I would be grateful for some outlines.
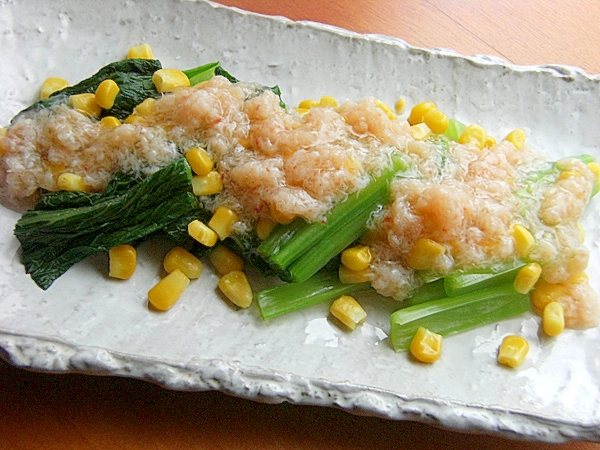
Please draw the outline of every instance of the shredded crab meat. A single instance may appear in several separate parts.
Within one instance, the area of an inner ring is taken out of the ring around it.
[[[567,290],[567,295],[559,298],[559,302],[563,305],[565,318],[565,326],[574,329],[584,329],[598,326],[600,314],[600,305],[597,300],[597,294],[586,279],[581,282],[568,285]]]
[[[573,158],[561,162],[561,168],[566,176],[559,178],[555,185],[545,191],[540,208],[540,218],[545,225],[553,226],[565,223],[574,220],[578,220],[582,215],[589,200],[593,186],[594,176],[588,168],[580,161]]]
[[[387,166],[394,151],[408,154],[414,166],[391,183],[391,204],[375,214],[363,242],[371,246],[373,257],[369,275],[373,287],[383,295],[401,300],[411,295],[423,282],[422,276],[407,263],[417,240],[430,239],[445,249],[430,262],[429,273],[441,276],[450,272],[490,266],[517,259],[512,226],[517,223],[527,227],[537,241],[527,260],[541,263],[543,280],[568,286],[562,299],[568,326],[581,329],[597,324],[600,314],[599,299],[587,280],[569,283],[586,269],[589,255],[577,226],[593,190],[595,174],[576,157],[559,161],[554,167],[527,145],[519,151],[507,140],[483,149],[441,139],[421,141],[413,140],[407,120],[389,118],[373,98],[344,102],[338,107],[313,107],[303,116],[281,107],[278,95],[253,83],[233,83],[219,76],[192,87],[179,89],[156,100],[143,122],[110,128],[64,105],[19,118],[10,126],[2,144],[0,179],[3,200],[11,206],[28,205],[35,201],[40,189],[55,191],[60,173],[79,173],[91,190],[102,191],[116,171],[149,174],[179,157],[195,145],[207,149],[224,181],[223,192],[204,202],[213,208],[222,203],[239,211],[238,230],[247,230],[260,218],[270,218],[284,224],[299,216],[309,221],[321,221],[336,203],[364,187]],[[531,183],[537,172],[551,174]]]

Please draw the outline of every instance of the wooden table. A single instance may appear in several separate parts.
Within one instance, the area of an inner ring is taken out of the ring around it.
[[[556,449],[585,450],[600,449],[600,444],[573,442],[555,446],[537,443],[511,441],[493,437],[450,432],[411,422],[393,422],[374,418],[354,416],[334,409],[288,405],[266,405],[229,397],[217,392],[195,393],[172,392],[142,381],[71,374],[65,375],[32,373],[0,363],[0,449],[236,449],[334,449],[338,448],[401,449]],[[296,20],[314,20],[364,33],[375,33],[396,36],[416,46],[450,48],[465,54],[492,54],[517,64],[562,64],[578,66],[590,73],[600,74],[600,0],[425,0],[221,0],[224,4],[266,14],[281,15]]]

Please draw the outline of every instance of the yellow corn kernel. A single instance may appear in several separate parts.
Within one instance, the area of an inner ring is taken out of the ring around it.
[[[338,103],[336,99],[334,97],[330,96],[322,96],[319,101],[319,106],[324,107],[329,107],[334,108],[338,107]]]
[[[413,246],[406,256],[407,262],[410,267],[416,270],[425,270],[431,268],[435,260],[446,252],[446,248],[441,244],[433,240],[426,238],[418,238],[415,242]]]
[[[347,295],[343,295],[335,300],[330,307],[330,313],[351,330],[354,330],[366,320],[367,314],[360,304],[352,297]]]
[[[237,254],[223,245],[220,244],[215,246],[209,255],[209,260],[213,266],[219,273],[223,275],[233,271],[242,271],[244,267],[244,260]]]
[[[497,143],[495,138],[491,136],[488,135],[486,138],[485,145],[486,148],[490,148],[494,146]]]
[[[535,239],[528,229],[523,226],[519,224],[515,224],[512,228],[514,241],[515,245],[515,249],[518,255],[522,258],[526,258],[530,253],[534,247],[536,242]]]
[[[212,169],[207,175],[201,176],[194,176],[192,179],[192,184],[193,192],[196,196],[207,195],[212,195],[217,193],[221,191],[223,187],[223,183],[222,178],[220,173]]]
[[[404,113],[405,108],[406,104],[406,100],[403,98],[399,98],[396,102],[394,106],[394,108],[395,112],[399,115]]]
[[[108,128],[115,128],[121,125],[122,123],[117,117],[111,116],[105,116],[100,120],[100,124]]]
[[[417,104],[412,108],[410,113],[408,119],[407,119],[410,125],[414,125],[418,124],[423,123],[424,116],[432,109],[438,109],[435,103],[429,101],[425,101]]]
[[[368,268],[370,264],[372,259],[372,255],[369,246],[362,245],[358,245],[353,247],[345,249],[342,253],[341,257],[341,261],[344,266],[349,269],[355,271],[360,271],[364,270]]]
[[[391,108],[381,100],[378,99],[374,101],[374,104],[385,113],[390,120],[394,120],[398,117],[397,116]]]
[[[52,95],[52,94],[70,86],[69,82],[62,78],[56,77],[50,77],[45,80],[42,84],[40,92],[40,99],[46,99]]]
[[[580,272],[574,274],[569,277],[566,283],[566,284],[571,285],[583,283],[589,281],[589,276],[584,272]]]
[[[151,47],[145,43],[140,45],[129,48],[127,56],[128,59],[154,59],[153,54]]]
[[[430,136],[431,134],[431,129],[424,123],[421,123],[413,125],[410,128],[411,136],[416,140],[423,140]]]
[[[500,364],[513,368],[514,368],[522,364],[529,350],[529,345],[528,341],[520,336],[514,335],[509,335],[504,338],[499,349],[497,359]]]
[[[98,86],[95,92],[95,98],[98,105],[104,109],[109,109],[113,107],[115,99],[120,91],[119,87],[115,81],[111,79],[104,79]]]
[[[442,351],[443,337],[439,334],[433,332],[424,327],[419,327],[411,342],[410,349],[411,354],[418,360],[425,363],[432,363],[436,361],[441,357]]]
[[[8,129],[4,127],[0,127],[0,139],[1,139],[7,136],[8,132]]]
[[[472,144],[476,145],[479,149],[483,149],[485,146],[487,138],[487,133],[484,128],[477,124],[472,124],[468,126],[459,137],[457,141],[461,144]]]
[[[130,115],[123,121],[123,123],[128,124],[140,124],[145,123],[145,119],[143,117],[134,113]]]
[[[178,88],[190,86],[190,80],[185,74],[185,73],[177,69],[159,69],[152,75],[152,82],[159,93],[164,93],[171,92]]]
[[[95,94],[91,93],[83,93],[81,94],[74,94],[69,97],[69,105],[76,110],[86,115],[93,117],[99,117],[102,111],[101,107],[96,102]]]
[[[226,239],[234,230],[235,225],[239,219],[238,214],[230,208],[223,206],[219,206],[215,211],[209,221],[208,226],[216,232],[221,240]]]
[[[434,134],[443,134],[447,129],[449,125],[449,118],[443,113],[436,109],[431,109],[423,116],[423,121],[430,129]]]
[[[196,279],[201,276],[203,269],[203,265],[200,259],[181,246],[177,246],[168,251],[163,260],[163,266],[166,272],[170,273],[177,269],[181,271],[188,279]]]
[[[370,271],[367,269],[360,271],[353,271],[340,264],[338,273],[339,279],[342,284],[355,284],[362,283],[370,281],[369,275]]]
[[[547,304],[558,301],[562,297],[567,295],[566,287],[560,284],[553,284],[541,279],[536,284],[530,296],[532,304],[539,311],[543,311]]]
[[[564,331],[565,326],[564,309],[561,303],[557,302],[549,302],[543,310],[542,319],[542,326],[545,333],[549,336],[556,336],[560,334]]]
[[[255,232],[260,240],[264,240],[268,237],[278,224],[277,222],[269,218],[262,218],[257,221],[255,228]]]
[[[127,244],[121,244],[123,245],[118,245],[109,249],[109,276],[114,278],[123,279],[129,279],[134,274],[136,267],[137,253],[135,248]]]
[[[194,220],[188,224],[188,234],[197,241],[204,245],[208,247],[213,247],[217,243],[218,237],[217,233],[210,228],[199,220]]]
[[[234,270],[224,275],[219,279],[218,286],[225,296],[234,304],[241,308],[246,308],[251,305],[253,298],[253,294],[251,286],[247,277],[241,270]]]
[[[315,107],[320,106],[320,102],[316,100],[313,100],[308,99],[301,101],[297,107],[308,111],[309,110],[313,107]]]
[[[591,170],[594,175],[594,182],[595,186],[600,184],[600,163],[594,161],[587,164],[587,167]]]
[[[149,290],[148,295],[149,302],[157,309],[164,311],[169,310],[177,301],[189,285],[190,281],[181,270],[176,269],[163,278],[154,286]]]
[[[526,294],[531,291],[541,276],[542,270],[541,266],[537,263],[529,263],[519,270],[516,277],[514,281],[514,287],[517,292],[522,294]]]
[[[509,133],[505,138],[506,141],[510,142],[514,145],[517,150],[522,150],[524,147],[526,139],[526,135],[524,130],[520,129],[515,129]]]
[[[87,186],[84,181],[82,176],[76,174],[68,173],[63,173],[58,176],[57,181],[57,186],[59,190],[75,192],[83,192],[87,191]]]
[[[135,107],[135,114],[140,115],[138,116],[146,117],[150,115],[154,106],[156,99],[149,97],[151,98],[147,98]]]
[[[583,177],[582,173],[576,170],[565,170],[561,172],[559,176],[559,180],[563,180],[568,178],[577,177]]]
[[[213,168],[214,162],[211,156],[203,149],[196,147],[190,149],[185,153],[185,157],[187,161],[190,165],[193,171],[196,175],[203,176],[208,174]]]

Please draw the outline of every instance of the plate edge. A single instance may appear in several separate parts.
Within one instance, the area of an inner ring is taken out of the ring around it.
[[[52,373],[77,373],[100,376],[120,376],[151,382],[167,389],[178,391],[218,391],[237,397],[264,403],[283,403],[329,407],[335,407],[349,413],[398,421],[409,420],[455,431],[479,434],[491,434],[510,439],[558,443],[574,440],[600,442],[600,423],[585,424],[555,420],[537,415],[480,405],[438,400],[426,397],[408,397],[386,390],[345,382],[335,382],[243,365],[238,362],[219,359],[194,359],[184,363],[116,352],[94,346],[76,346],[54,337],[15,333],[0,329],[0,357],[10,364],[21,369]]]

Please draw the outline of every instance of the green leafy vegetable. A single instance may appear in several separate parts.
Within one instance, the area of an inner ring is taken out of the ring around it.
[[[190,167],[183,157],[131,187],[122,190],[112,186],[104,193],[73,196],[74,206],[70,207],[68,202],[56,203],[51,200],[52,194],[47,194],[43,204],[54,206],[61,204],[60,209],[34,209],[24,214],[18,221],[14,231],[22,246],[22,260],[27,272],[42,289],[46,289],[72,265],[92,254],[108,250],[115,245],[139,242],[153,233],[174,224],[183,217],[198,213],[198,203],[192,192],[191,181],[192,175]],[[81,198],[86,198],[87,204],[82,205]]]
[[[68,87],[56,92],[46,99],[40,100],[19,113],[13,121],[22,114],[34,112],[44,108],[49,108],[59,104],[67,104],[71,95],[86,93],[94,93],[101,82],[107,79],[111,79],[116,82],[120,90],[115,99],[113,107],[107,110],[102,110],[101,117],[108,116],[114,116],[121,120],[123,120],[133,113],[135,107],[148,98],[157,98],[161,96],[154,86],[152,79],[154,72],[162,68],[160,60],[136,59],[126,59],[107,64],[93,75],[72,86]],[[215,76],[223,76],[233,83],[239,82],[239,80],[223,69],[219,62],[213,62],[183,71],[190,80],[191,87]],[[280,99],[281,106],[286,107],[281,98],[281,93],[278,86],[263,88],[273,91]]]
[[[40,200],[35,206],[35,210],[58,210],[64,208],[71,208],[83,206],[91,206],[100,199],[106,200],[112,197],[120,195],[142,180],[128,174],[120,172],[115,174],[105,190],[101,193],[93,193],[78,191],[67,191],[47,192],[43,193]]]
[[[48,98],[35,103],[21,113],[36,111],[42,108],[48,108],[61,103],[68,103],[70,95],[85,93],[94,93],[100,83],[107,78],[115,81],[121,90],[115,100],[114,106],[110,109],[102,111],[102,116],[111,115],[123,120],[130,115],[135,107],[148,97],[155,98],[160,96],[152,81],[152,76],[155,71],[163,68],[159,60],[134,59],[127,59],[108,64],[90,77],[74,85],[63,89],[55,93]]]

